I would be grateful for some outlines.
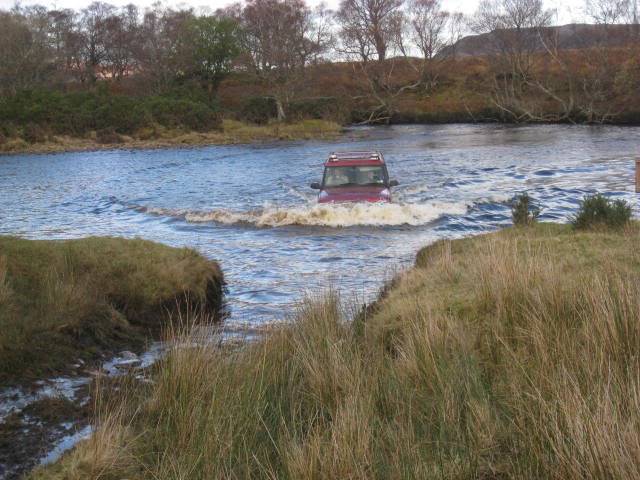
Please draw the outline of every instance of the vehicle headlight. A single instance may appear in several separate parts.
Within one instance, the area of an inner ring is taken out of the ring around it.
[[[390,191],[387,189],[383,189],[380,193],[379,195],[382,197],[390,197]]]
[[[319,197],[317,198],[322,199],[323,199],[327,197],[328,197],[328,193],[324,190],[319,193]]]

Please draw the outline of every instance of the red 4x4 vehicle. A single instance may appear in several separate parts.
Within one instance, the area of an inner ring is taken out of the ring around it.
[[[313,182],[311,188],[320,190],[318,198],[318,203],[349,202],[391,202],[391,196],[390,188],[398,185],[397,180],[390,180],[384,159],[380,152],[373,151],[333,152],[324,165],[324,173],[322,183]]]

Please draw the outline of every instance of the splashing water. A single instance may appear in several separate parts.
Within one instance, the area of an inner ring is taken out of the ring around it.
[[[461,203],[428,202],[423,204],[374,203],[338,204],[313,204],[297,207],[284,207],[266,206],[261,209],[247,212],[236,212],[224,209],[216,209],[208,211],[185,211],[147,207],[138,207],[138,210],[154,215],[184,218],[188,222],[199,223],[214,222],[228,225],[239,224],[246,224],[258,227],[308,226],[341,227],[366,226],[399,226],[403,225],[418,226],[428,224],[445,214],[462,215],[467,211],[468,205]]]

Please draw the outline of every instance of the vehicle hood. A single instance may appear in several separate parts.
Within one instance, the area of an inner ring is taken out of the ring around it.
[[[326,188],[321,191],[318,198],[319,203],[344,202],[373,202],[390,201],[390,194],[389,189],[385,186],[350,186],[346,187],[340,187]]]

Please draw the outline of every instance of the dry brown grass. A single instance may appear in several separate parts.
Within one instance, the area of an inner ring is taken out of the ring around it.
[[[97,141],[94,134],[83,138],[63,135],[52,137],[52,141],[31,144],[19,139],[13,139],[0,145],[0,153],[49,153],[79,151],[91,151],[117,149],[146,149],[188,146],[236,144],[285,140],[337,138],[342,132],[342,127],[334,122],[322,120],[305,120],[294,123],[273,123],[266,125],[251,125],[232,120],[223,120],[223,131],[200,132],[169,129],[158,126],[155,130],[145,129],[133,136],[121,136],[122,143],[112,144],[104,144]]]
[[[440,242],[419,253],[417,267],[401,275],[372,311],[350,324],[334,295],[301,304],[295,323],[241,349],[227,352],[208,345],[175,348],[146,387],[130,390],[120,404],[137,411],[132,420],[116,407],[100,430],[128,431],[115,448],[124,460],[105,470],[102,478],[293,478],[558,478],[638,478],[640,474],[640,254],[640,230],[636,224],[619,233],[596,232],[576,233],[566,226],[541,225],[451,242]],[[36,478],[73,478],[68,472],[91,474],[88,465],[102,462],[86,443],[53,469],[38,472]],[[87,465],[79,468],[72,455],[82,455]]]

